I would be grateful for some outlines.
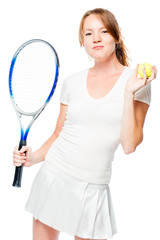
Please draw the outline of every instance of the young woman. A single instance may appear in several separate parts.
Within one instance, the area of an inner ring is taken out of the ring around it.
[[[151,99],[151,81],[156,78],[157,70],[155,66],[152,67],[152,73],[151,77],[147,79],[145,69],[143,79],[137,77],[138,64],[135,70],[129,68],[128,58],[117,21],[112,13],[104,9],[99,8],[88,11],[84,15],[80,24],[79,33],[80,45],[84,47],[88,55],[94,59],[94,66],[72,75],[64,80],[60,95],[60,111],[55,130],[49,139],[43,144],[41,148],[34,152],[28,146],[24,147],[19,151],[15,147],[14,152],[13,161],[15,166],[19,166],[23,163],[25,167],[44,161],[34,180],[29,198],[26,205],[26,210],[33,214],[33,240],[57,240],[60,232],[64,232],[75,237],[75,240],[86,239],[107,239],[113,236],[117,231],[112,201],[109,186],[112,169],[112,162],[114,158],[114,154],[119,144],[121,144],[125,154],[134,152],[143,139],[143,128],[146,115]],[[26,156],[23,154],[26,150]]]

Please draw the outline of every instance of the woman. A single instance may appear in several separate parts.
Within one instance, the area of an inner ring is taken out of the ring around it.
[[[125,153],[128,154],[134,152],[136,148],[143,140],[143,126],[150,102],[151,92],[151,81],[156,77],[157,71],[155,66],[152,67],[152,73],[151,77],[147,79],[145,69],[143,79],[137,78],[137,74],[138,66],[133,70],[128,67],[128,60],[126,51],[118,24],[113,14],[107,10],[98,8],[85,13],[80,24],[79,33],[80,45],[83,45],[88,55],[94,59],[94,65],[91,69],[86,69],[69,77],[64,80],[60,96],[61,107],[55,130],[51,137],[42,145],[42,147],[33,153],[30,147],[25,146],[19,151],[15,147],[13,160],[15,166],[19,166],[23,163],[25,167],[44,161],[34,180],[29,198],[26,205],[26,210],[33,214],[33,240],[57,240],[61,231],[74,236],[75,240],[86,239],[107,239],[113,236],[117,231],[115,218],[109,186],[114,155],[115,151],[120,143]],[[26,156],[23,154],[26,150]]]

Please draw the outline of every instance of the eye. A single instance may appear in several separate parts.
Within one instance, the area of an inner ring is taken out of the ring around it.
[[[105,34],[109,32],[107,30],[103,30],[103,31],[101,32]]]
[[[86,33],[85,36],[90,36],[92,34],[90,33]]]

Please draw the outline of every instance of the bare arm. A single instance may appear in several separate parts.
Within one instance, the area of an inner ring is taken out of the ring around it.
[[[137,91],[155,79],[157,74],[157,70],[155,66],[151,66],[152,73],[151,75],[148,79],[144,68],[143,70],[144,76],[143,78],[139,78],[137,77],[139,64],[138,66],[138,63],[132,75],[128,80],[126,84],[124,98],[124,102],[123,113],[120,137],[121,144],[125,153],[127,154],[132,152],[135,151],[136,147],[142,142],[143,138],[143,127],[145,119],[148,109],[148,104],[138,101],[134,100],[134,96]]]
[[[121,127],[121,131],[120,136],[121,144],[125,153],[127,154],[132,152],[135,151],[136,147],[142,142],[143,138],[143,127],[145,119],[148,109],[149,105],[148,104],[137,101],[134,100],[134,96],[126,93],[125,96],[124,106],[123,113],[122,123]]]
[[[22,147],[22,148],[19,152],[17,147],[16,147],[13,152],[13,164],[16,166],[20,166],[23,162],[24,164],[24,166],[28,167],[34,164],[36,164],[44,160],[47,153],[49,149],[53,142],[57,139],[66,119],[66,114],[68,107],[68,105],[63,105],[65,104],[60,103],[60,112],[57,120],[56,127],[53,133],[50,137],[39,149],[34,152],[32,152],[31,148],[27,146]],[[25,150],[26,152],[26,157],[24,154]]]

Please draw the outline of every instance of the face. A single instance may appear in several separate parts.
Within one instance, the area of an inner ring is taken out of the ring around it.
[[[103,23],[98,16],[92,14],[85,19],[83,28],[84,40],[83,44],[88,55],[92,57],[96,61],[101,62],[106,60],[114,54],[115,50],[115,41],[111,34],[109,34]]]

